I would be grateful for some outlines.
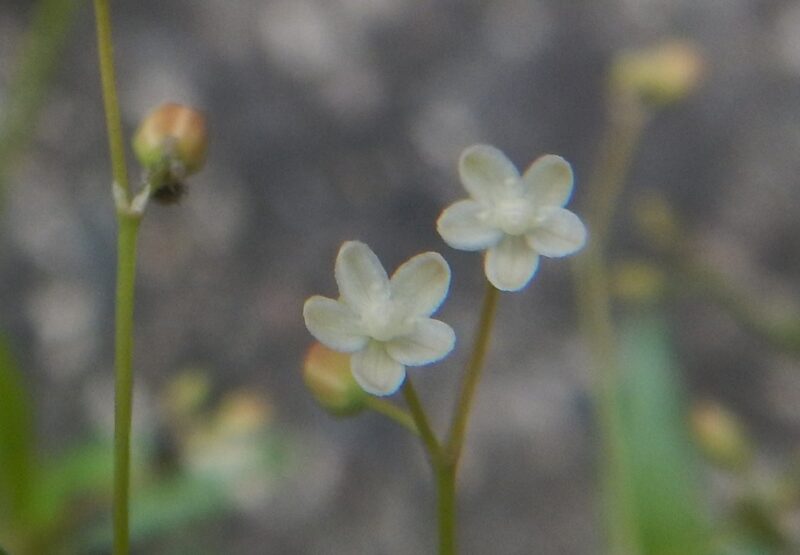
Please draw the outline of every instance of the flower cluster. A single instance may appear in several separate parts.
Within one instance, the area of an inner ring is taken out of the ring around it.
[[[333,350],[351,354],[350,367],[355,380],[366,392],[380,396],[393,394],[404,381],[406,366],[424,365],[444,358],[454,348],[455,336],[451,326],[430,317],[446,297],[450,282],[450,268],[440,254],[429,252],[415,256],[400,266],[390,278],[372,250],[365,243],[350,241],[343,244],[336,259],[335,276],[340,295],[338,300],[314,295],[304,304],[304,317],[307,328],[316,339]],[[459,201],[444,210],[436,223],[440,235],[453,248],[472,251],[487,250],[484,265],[487,278],[495,288],[505,291],[518,291],[528,284],[537,270],[540,256],[561,257],[577,252],[586,242],[586,230],[577,216],[565,208],[574,186],[571,166],[560,156],[546,155],[533,162],[522,175],[502,152],[491,146],[475,145],[465,150],[459,161],[460,178],[471,198]]]

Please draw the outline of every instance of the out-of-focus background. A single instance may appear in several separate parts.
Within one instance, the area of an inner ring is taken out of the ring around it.
[[[315,404],[300,378],[300,365],[311,339],[302,322],[301,303],[312,294],[336,295],[332,264],[341,241],[357,238],[369,244],[390,269],[419,251],[441,251],[454,270],[450,296],[438,314],[455,328],[459,346],[446,362],[410,371],[438,429],[444,428],[476,320],[484,282],[479,256],[447,248],[435,232],[435,219],[445,206],[464,195],[455,166],[462,148],[479,141],[497,145],[521,168],[546,151],[563,155],[576,172],[575,210],[579,212],[607,116],[607,74],[614,54],[676,38],[694,41],[705,59],[703,81],[689,98],[658,111],[642,135],[614,227],[611,251],[615,260],[647,258],[649,250],[635,230],[630,208],[642,193],[660,194],[682,218],[695,255],[775,318],[800,311],[800,3],[790,0],[204,0],[113,2],[115,49],[123,122],[130,136],[143,114],[166,100],[203,108],[210,128],[210,159],[179,206],[151,207],[142,226],[137,290],[135,446],[163,465],[139,482],[139,490],[187,465],[222,480],[224,493],[187,487],[184,496],[154,490],[149,506],[155,522],[138,526],[137,553],[420,554],[435,546],[434,488],[416,438],[373,413],[336,421]],[[73,453],[105,468],[87,447],[110,436],[113,410],[112,347],[115,228],[91,4],[64,1],[61,14],[40,27],[63,27],[31,137],[3,168],[0,246],[0,324],[33,398],[37,450],[45,462]],[[597,494],[597,445],[591,397],[594,377],[578,328],[569,262],[546,259],[528,290],[501,298],[495,337],[471,425],[460,481],[460,541],[464,554],[601,553],[603,508]],[[800,368],[796,355],[772,347],[717,304],[678,295],[668,304],[675,360],[689,400],[709,397],[730,407],[756,433],[760,466],[786,465],[800,433]],[[35,18],[35,2],[4,0],[0,5],[0,114],[9,113],[18,70]],[[74,553],[106,553],[104,498],[100,493],[77,502]],[[712,516],[729,489],[727,478],[703,467],[698,480]],[[84,480],[83,463],[70,460]]]

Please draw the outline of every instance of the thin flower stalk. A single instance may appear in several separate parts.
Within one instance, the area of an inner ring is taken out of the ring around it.
[[[133,352],[133,322],[136,245],[141,213],[129,210],[130,194],[120,113],[115,82],[110,6],[108,0],[94,0],[100,69],[113,177],[113,192],[116,203],[118,226],[115,337],[115,410],[114,454],[113,521],[113,555],[128,555],[130,551],[129,526],[130,455],[130,439],[132,415],[133,380],[132,358]]]
[[[460,394],[453,415],[446,445],[446,451],[451,462],[457,468],[464,443],[469,416],[472,408],[478,384],[480,380],[491,338],[491,334],[499,297],[499,290],[491,284],[487,283],[476,336],[472,348],[472,353],[466,367]]]

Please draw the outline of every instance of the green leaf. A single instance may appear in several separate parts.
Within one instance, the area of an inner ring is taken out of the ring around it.
[[[709,551],[709,533],[704,507],[698,500],[698,465],[685,424],[684,397],[672,355],[667,326],[658,316],[636,317],[623,326],[620,338],[620,362],[619,421],[630,503],[631,526],[642,555],[706,555]]]
[[[19,526],[26,517],[35,473],[35,454],[34,450],[33,413],[30,396],[16,362],[6,341],[0,337],[0,514],[4,513],[7,520]]]
[[[72,447],[62,454],[51,456],[47,464],[41,469],[35,492],[35,500],[33,516],[36,525],[41,529],[46,529],[58,524],[58,520],[71,514],[69,508],[70,504],[80,497],[106,498],[110,495],[112,480],[113,456],[111,441],[99,439],[90,439]]]

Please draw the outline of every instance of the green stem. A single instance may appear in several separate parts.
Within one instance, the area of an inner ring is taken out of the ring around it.
[[[437,503],[440,555],[455,555],[456,551],[456,464],[452,461],[439,461],[434,470],[437,488]]]
[[[438,464],[441,452],[441,447],[430,425],[423,407],[409,376],[406,377],[402,390],[411,415],[424,445],[430,457],[432,463],[434,467]]]
[[[115,81],[115,70],[113,56],[113,45],[111,29],[110,6],[109,0],[94,0],[94,5],[96,16],[96,27],[101,78],[106,118],[107,130],[112,168],[113,179],[124,191],[129,200],[130,195],[120,112]]]
[[[473,346],[473,350],[467,365],[460,395],[454,411],[447,442],[443,447],[435,437],[421,403],[411,380],[408,376],[403,387],[403,391],[410,413],[429,456],[436,482],[437,494],[437,506],[440,555],[456,555],[456,483],[458,464],[460,459],[469,417],[489,346],[492,326],[500,292],[488,282],[479,320],[478,331]]]
[[[140,216],[121,215],[119,219],[116,307],[115,367],[116,371],[115,406],[114,463],[114,487],[113,510],[114,532],[114,555],[127,555],[129,551],[129,499],[130,477],[130,439],[132,416],[133,376],[132,368],[134,291],[137,238]]]
[[[399,407],[381,398],[370,396],[366,396],[366,404],[368,408],[392,420],[410,431],[416,435],[420,435],[419,430],[411,414]]]
[[[118,253],[116,299],[115,342],[115,372],[116,376],[115,399],[114,471],[114,488],[113,499],[114,555],[129,555],[130,438],[132,414],[133,380],[132,364],[134,292],[137,237],[141,214],[130,210],[130,194],[120,113],[116,90],[109,0],[94,0],[100,68],[112,170],[114,184],[122,191],[124,198],[117,198],[116,189],[113,190],[117,208],[118,232]]]
[[[438,526],[439,533],[440,555],[456,555],[456,461],[447,455],[434,435],[412,382],[408,377],[402,389],[411,414],[420,433],[421,438],[428,454],[436,482]]]
[[[628,498],[623,439],[617,409],[618,365],[610,296],[608,271],[605,259],[605,252],[614,211],[623,188],[634,150],[646,121],[645,113],[636,102],[618,98],[612,103],[610,122],[603,140],[593,179],[588,188],[587,208],[585,214],[591,238],[585,250],[576,260],[574,266],[580,324],[588,343],[591,359],[596,367],[596,401],[599,432],[603,449],[601,460],[601,485],[604,501],[608,539],[611,555],[636,553],[630,503]]]
[[[477,334],[473,344],[473,350],[466,367],[466,371],[459,398],[454,411],[446,445],[447,454],[455,469],[457,468],[464,442],[468,421],[478,384],[480,379],[489,345],[493,323],[500,291],[487,282],[487,286],[480,315]]]

